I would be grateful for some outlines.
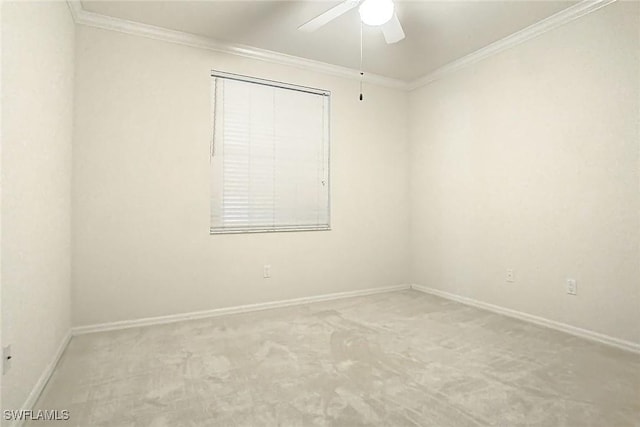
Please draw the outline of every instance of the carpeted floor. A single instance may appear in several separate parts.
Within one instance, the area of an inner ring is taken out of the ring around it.
[[[257,312],[74,337],[35,409],[69,409],[71,419],[66,422],[31,422],[30,426],[308,426],[320,425],[335,426],[549,426],[603,427],[640,426],[640,356],[411,290]]]

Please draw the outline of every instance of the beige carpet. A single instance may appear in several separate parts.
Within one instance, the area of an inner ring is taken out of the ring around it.
[[[71,421],[49,423],[56,426],[351,426],[368,425],[391,426],[577,426],[611,427],[640,425],[640,356],[411,290],[258,312],[74,337],[36,408],[70,410]],[[49,425],[44,422],[32,422],[32,426]]]

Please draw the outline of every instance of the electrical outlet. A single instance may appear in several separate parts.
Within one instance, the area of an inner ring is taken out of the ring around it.
[[[515,273],[513,269],[508,269],[506,272],[506,281],[511,283],[515,282]]]
[[[270,278],[271,276],[271,265],[264,265],[263,270],[263,278]]]
[[[3,359],[2,369],[3,375],[7,373],[10,369],[11,365],[12,354],[11,349],[11,345],[3,347],[2,355]]]
[[[577,293],[577,281],[574,279],[567,279],[566,282],[566,290],[567,294],[574,295],[578,294]]]

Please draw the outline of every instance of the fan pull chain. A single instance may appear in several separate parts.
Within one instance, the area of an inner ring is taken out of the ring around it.
[[[363,24],[364,23],[360,22],[360,91],[359,100],[362,101],[363,99],[363,92],[362,88],[363,84],[363,78],[364,74],[363,69]]]

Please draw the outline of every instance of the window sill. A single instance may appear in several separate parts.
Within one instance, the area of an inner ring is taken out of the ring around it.
[[[292,227],[288,228],[284,227],[280,228],[267,228],[245,229],[216,229],[210,228],[210,235],[231,234],[263,233],[295,232],[323,231],[331,231],[331,226],[323,226],[321,227]]]

